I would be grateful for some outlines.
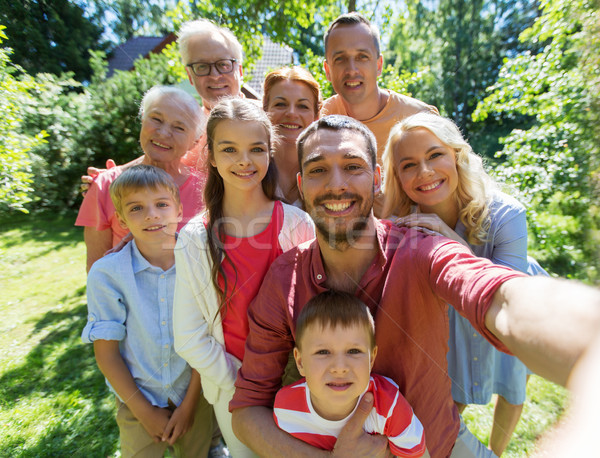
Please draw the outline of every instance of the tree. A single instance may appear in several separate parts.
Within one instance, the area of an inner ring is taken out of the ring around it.
[[[407,0],[405,15],[400,17],[393,30],[389,48],[385,58],[400,71],[416,72],[422,75],[418,85],[410,87],[415,97],[438,106],[442,114],[450,117],[459,125],[467,136],[472,136],[478,130],[471,118],[472,113],[488,86],[495,82],[504,57],[520,51],[524,44],[516,41],[514,36],[531,24],[537,13],[536,0],[513,1],[501,0],[441,0],[426,4],[419,0]]]
[[[600,42],[598,38],[598,2],[589,0],[545,0],[541,3],[543,14],[519,37],[523,42],[548,43],[538,54],[527,52],[506,61],[500,72],[498,80],[489,90],[489,94],[478,107],[474,115],[474,119],[528,117],[531,121],[527,127],[514,130],[502,140],[503,148],[497,156],[505,161],[498,171],[499,176],[516,189],[522,201],[529,206],[529,222],[532,246],[536,255],[555,272],[563,275],[593,280],[598,278],[597,243],[593,239],[593,233],[597,234],[600,221],[593,180],[597,178],[597,167],[600,150],[597,140],[597,115],[589,107],[598,106],[598,75],[594,65],[600,52]]]
[[[5,24],[8,37],[8,44],[13,50],[12,61],[21,66],[30,74],[46,72],[58,75],[64,72],[72,71],[79,82],[88,79],[91,74],[88,49],[102,49],[100,41],[102,30],[84,16],[84,11],[78,6],[66,0],[28,0],[24,1],[0,0],[0,23]]]
[[[137,35],[164,35],[173,30],[172,22],[165,12],[175,8],[177,0],[74,0],[82,7],[86,9],[86,13],[90,16],[90,20],[103,29],[109,31],[109,35],[114,34],[118,42],[122,43]]]
[[[30,200],[32,178],[31,167],[31,162],[27,154],[29,150],[43,142],[44,132],[39,131],[33,135],[26,135],[21,132],[22,118],[23,114],[22,109],[24,102],[32,97],[28,93],[36,84],[29,76],[20,81],[17,77],[20,71],[19,67],[12,64],[10,60],[11,49],[7,48],[0,48],[0,112],[2,112],[2,120],[0,124],[0,212],[4,213],[11,210],[27,211],[25,206]],[[5,27],[0,25],[0,44],[7,38],[3,31]]]

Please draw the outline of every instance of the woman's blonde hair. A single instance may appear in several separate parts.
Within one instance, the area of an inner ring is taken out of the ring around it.
[[[385,172],[384,189],[385,200],[383,212],[383,216],[405,216],[411,212],[411,207],[417,204],[409,198],[402,188],[396,170],[394,152],[404,133],[419,128],[427,129],[441,141],[455,151],[458,177],[458,184],[455,196],[459,210],[459,219],[464,225],[466,229],[466,242],[477,245],[485,242],[489,228],[489,192],[496,188],[496,184],[484,169],[482,158],[473,152],[471,147],[462,136],[459,129],[451,120],[434,114],[422,112],[409,117],[397,123],[391,130],[385,149],[382,160]]]

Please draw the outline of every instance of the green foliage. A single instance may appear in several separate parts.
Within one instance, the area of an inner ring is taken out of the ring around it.
[[[5,24],[9,38],[8,45],[14,49],[13,62],[23,67],[32,75],[38,73],[47,72],[59,75],[64,72],[72,71],[76,79],[80,81],[87,80],[91,74],[88,49],[102,49],[104,45],[100,42],[102,29],[94,24],[85,16],[82,8],[68,0],[30,0],[26,1],[0,0],[0,23]]]
[[[0,356],[0,423],[2,427],[0,438],[1,455],[7,457],[100,457],[112,456],[118,447],[118,430],[114,417],[114,396],[109,393],[102,375],[97,368],[91,344],[83,344],[80,337],[86,322],[85,274],[85,246],[82,240],[81,229],[73,226],[74,215],[70,213],[64,217],[53,215],[17,215],[0,223],[0,272],[0,286],[3,292],[0,314],[3,323],[0,332],[0,346],[3,350]]]
[[[311,56],[322,54],[321,46],[324,27],[341,12],[341,5],[324,0],[314,0],[303,3],[301,8],[294,0],[273,1],[267,2],[259,0],[213,0],[209,2],[201,1],[180,1],[176,9],[167,14],[172,18],[176,29],[185,21],[202,17],[212,20],[216,23],[230,28],[244,48],[245,54],[244,68],[246,73],[250,72],[254,64],[261,56],[262,36],[267,35],[275,42],[288,45],[299,55],[301,62],[310,62]],[[311,65],[311,70],[319,68]]]
[[[80,202],[79,187],[80,177],[89,165],[102,166],[109,157],[120,163],[127,163],[141,154],[138,142],[140,123],[138,115],[140,101],[144,93],[156,84],[176,84],[182,71],[178,60],[173,60],[169,54],[153,54],[147,59],[137,61],[132,72],[118,71],[110,78],[106,78],[106,62],[102,52],[93,53],[92,64],[95,72],[89,85],[84,88],[68,74],[60,77],[48,74],[37,74],[37,87],[30,92],[34,95],[25,105],[24,129],[29,132],[47,131],[46,143],[32,148],[30,155],[34,191],[32,197],[35,208],[50,208],[61,210],[77,206]]]
[[[505,61],[497,82],[489,89],[490,93],[474,112],[474,120],[484,120],[488,117],[501,117],[509,119],[530,119],[527,128],[514,130],[502,140],[503,150],[496,157],[505,161],[497,171],[499,178],[515,188],[520,195],[520,199],[529,206],[529,223],[533,251],[548,268],[561,275],[594,281],[598,279],[597,244],[591,240],[590,234],[597,230],[599,221],[592,183],[593,172],[599,153],[595,127],[595,119],[589,108],[598,102],[598,93],[584,70],[582,50],[594,42],[597,47],[591,53],[600,53],[596,30],[585,26],[584,19],[591,15],[598,15],[596,5],[586,0],[557,0],[542,2],[543,14],[520,38],[525,41],[548,43],[541,52],[535,55],[529,52]]]
[[[0,213],[15,210],[27,212],[25,206],[31,199],[30,194],[32,190],[32,175],[31,161],[27,153],[33,148],[42,144],[45,132],[38,130],[30,134],[21,133],[23,106],[33,99],[28,91],[36,87],[35,81],[27,75],[19,80],[20,68],[12,64],[10,60],[11,49],[7,48],[0,48],[0,110],[2,117],[0,124]],[[4,27],[0,25],[0,44],[7,38],[3,31]]]
[[[431,3],[418,0],[407,0],[403,14],[398,17],[392,31],[389,48],[385,55],[386,60],[394,65],[398,72],[416,72],[425,76],[408,87],[415,97],[437,106],[440,113],[453,119],[466,134],[477,151],[492,151],[498,134],[490,135],[489,126],[474,125],[471,114],[488,86],[494,83],[505,56],[525,46],[515,41],[515,36],[531,23],[537,12],[535,0],[527,0],[518,2],[502,0],[442,0]]]

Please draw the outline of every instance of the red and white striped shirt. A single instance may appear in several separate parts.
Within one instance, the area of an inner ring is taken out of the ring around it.
[[[421,457],[425,451],[425,438],[422,424],[414,414],[411,407],[399,391],[398,385],[388,378],[380,375],[372,374],[366,392],[372,392],[374,396],[374,406],[363,426],[364,430],[368,433],[385,435],[388,439],[391,452],[396,456],[405,457]],[[354,412],[344,419],[337,421],[326,420],[316,413],[311,403],[308,385],[304,378],[295,383],[284,387],[276,395],[274,407],[274,416],[276,424],[283,430],[307,443],[324,450],[332,450],[340,432]]]

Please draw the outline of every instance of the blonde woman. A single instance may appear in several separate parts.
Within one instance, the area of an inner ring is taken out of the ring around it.
[[[385,198],[384,215],[405,226],[423,228],[455,240],[467,246],[478,256],[523,272],[533,269],[538,273],[544,272],[535,261],[527,258],[527,233],[525,208],[513,198],[501,192],[485,171],[480,157],[474,153],[453,122],[443,117],[427,113],[419,113],[401,121],[391,130],[383,158],[385,174],[384,194]],[[521,414],[528,373],[526,368],[517,358],[502,353],[493,348],[453,307],[449,307],[450,332],[448,362],[448,371],[452,381],[452,395],[461,413],[468,404],[487,404],[493,392],[498,394],[489,446],[496,455],[500,456],[508,443]]]

